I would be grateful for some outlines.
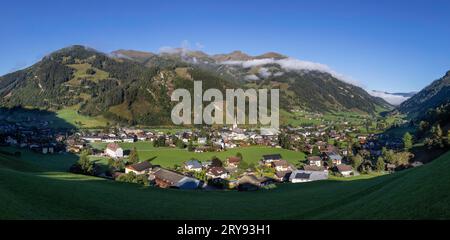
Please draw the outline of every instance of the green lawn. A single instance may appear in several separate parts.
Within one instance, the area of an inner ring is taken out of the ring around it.
[[[221,191],[187,191],[171,189],[158,189],[131,184],[121,183],[93,177],[71,174],[61,170],[64,161],[68,164],[76,158],[69,155],[57,155],[42,157],[44,155],[28,153],[19,158],[0,154],[0,219],[450,219],[450,173],[450,151],[433,162],[421,167],[375,178],[346,181],[331,180],[300,184],[281,184],[276,189],[251,192]]]
[[[239,151],[243,156],[244,162],[257,164],[262,157],[262,155],[280,153],[284,159],[293,164],[296,164],[300,161],[305,160],[305,154],[301,152],[297,152],[284,149],[265,147],[259,147],[255,146],[231,149],[223,152],[211,152],[201,153],[189,152],[185,149],[173,148],[154,148],[151,142],[138,142],[134,143],[121,143],[119,144],[124,150],[128,150],[134,147],[138,150],[138,154],[141,161],[151,159],[153,164],[157,164],[166,167],[172,167],[175,165],[181,165],[186,161],[193,158],[203,161],[206,160],[210,160],[214,155],[222,160],[226,160],[227,157],[236,155]],[[92,143],[91,145],[96,148],[102,150],[106,148],[106,143]]]

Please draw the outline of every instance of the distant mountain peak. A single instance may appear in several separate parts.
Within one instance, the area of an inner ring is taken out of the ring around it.
[[[213,58],[217,61],[221,62],[226,61],[244,61],[251,60],[252,58],[252,57],[242,51],[236,50],[232,52],[227,54],[218,54],[213,56]]]
[[[257,59],[264,59],[268,58],[277,59],[282,59],[287,58],[287,56],[274,52],[269,52],[265,53],[261,55],[254,57]]]

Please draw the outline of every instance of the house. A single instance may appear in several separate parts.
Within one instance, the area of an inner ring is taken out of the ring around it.
[[[274,161],[282,160],[280,159],[282,158],[280,154],[271,154],[269,155],[263,155],[262,162],[265,164],[270,164]]]
[[[109,143],[106,148],[105,152],[105,156],[106,155],[113,158],[119,158],[123,157],[123,149],[116,143]]]
[[[338,165],[342,164],[342,156],[341,156],[338,154],[334,152],[326,152],[325,151],[324,156],[327,160],[331,160],[334,165]]]
[[[289,164],[286,160],[276,160],[278,161],[273,161],[271,164],[272,167],[275,168],[276,171],[287,171],[291,169],[291,168]]]
[[[152,167],[152,166],[149,162],[145,161],[143,162],[142,162],[130,165],[125,167],[125,173],[128,173],[133,172],[137,175],[147,174]]]
[[[216,178],[227,179],[229,177],[229,173],[225,168],[221,167],[211,167],[207,170],[206,175],[206,176],[212,178]]]
[[[190,189],[196,189],[201,185],[201,181],[197,179],[193,178],[171,171],[162,168],[158,168],[158,169],[149,175],[149,180],[154,181],[155,185],[161,188],[169,188]]]
[[[131,143],[135,142],[135,139],[131,137],[125,137],[127,138],[123,138],[122,141],[124,142]]]
[[[185,161],[184,168],[189,171],[194,171],[198,172],[202,170],[202,164],[197,160],[190,160],[186,162]]]
[[[231,156],[233,157],[229,157],[227,160],[227,165],[230,167],[238,167],[239,164],[241,160],[239,157]]]
[[[323,165],[321,157],[317,156],[309,156],[311,157],[307,157],[308,164],[311,166],[315,166],[320,167]]]
[[[386,165],[386,170],[390,172],[394,172],[396,168],[396,165],[394,164],[389,163],[387,164]]]
[[[301,170],[297,170],[292,172],[289,178],[289,181],[293,183],[298,183],[315,181],[328,179],[328,172],[322,171],[309,171]]]
[[[207,142],[207,138],[205,137],[200,137],[199,139],[198,137],[197,143],[200,145],[205,145]]]
[[[353,174],[353,168],[349,165],[343,164],[341,164],[336,166],[337,171],[345,177],[349,176]]]
[[[45,154],[50,153],[50,154],[54,153],[54,148],[51,146],[43,146],[42,149],[42,153]]]
[[[290,176],[292,172],[293,171],[287,170],[289,171],[276,171],[275,175],[275,179],[281,182],[288,181]]]
[[[240,191],[250,191],[257,190],[261,187],[266,186],[273,183],[273,179],[265,177],[256,177],[256,176],[252,174],[250,175],[245,175],[240,178],[237,182],[237,189]]]

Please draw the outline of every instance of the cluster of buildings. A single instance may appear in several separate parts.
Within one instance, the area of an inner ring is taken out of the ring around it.
[[[222,165],[218,165],[211,161],[201,161],[194,159],[186,161],[182,167],[176,171],[163,168],[159,166],[154,166],[148,162],[142,162],[126,166],[125,170],[125,174],[132,172],[138,175],[145,174],[148,178],[155,186],[163,188],[175,188],[188,189],[207,188],[216,183],[222,183],[228,188],[234,188],[240,190],[255,190],[271,184],[284,182],[299,183],[315,181],[328,179],[329,172],[338,172],[343,176],[349,176],[353,174],[353,170],[351,166],[342,163],[340,159],[333,154],[325,152],[322,156],[314,156],[308,157],[307,163],[299,168],[282,159],[280,154],[263,155],[256,168],[263,169],[272,169],[264,174],[257,173],[257,169],[246,169],[239,171],[240,158],[235,156],[228,157]],[[328,156],[333,156],[333,166],[327,166]],[[198,179],[199,173],[204,173],[204,178]]]
[[[65,143],[65,139],[70,133],[64,130],[56,130],[50,127],[48,121],[37,121],[32,125],[27,122],[17,122],[13,123],[7,122],[0,122],[0,145],[9,146],[13,146],[21,148],[26,148],[38,153],[47,154],[66,152]]]

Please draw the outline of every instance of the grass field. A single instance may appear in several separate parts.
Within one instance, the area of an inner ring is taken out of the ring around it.
[[[80,64],[72,64],[67,65],[75,70],[73,79],[72,79],[67,83],[74,85],[79,85],[81,79],[85,79],[97,82],[97,81],[101,80],[106,79],[109,77],[109,73],[106,72],[96,68],[92,68],[91,64],[86,63],[82,63]],[[96,72],[95,73],[91,75],[86,72],[88,69],[92,69]]]
[[[103,127],[107,125],[108,120],[104,118],[101,116],[95,117],[85,116],[78,113],[77,111],[79,107],[78,105],[73,105],[75,106],[67,107],[56,112],[56,116],[61,119],[62,119],[76,127],[88,128]]]
[[[344,181],[331,180],[300,184],[281,184],[276,189],[253,192],[219,191],[187,191],[171,189],[161,189],[117,182],[63,172],[63,165],[67,166],[77,158],[71,155],[57,155],[44,157],[30,153],[25,153],[19,158],[0,154],[0,218],[5,219],[450,219],[450,151],[431,163],[421,167],[375,178]]]
[[[166,167],[172,167],[175,165],[181,165],[186,161],[193,158],[203,161],[206,160],[210,160],[214,155],[222,160],[226,160],[227,157],[236,155],[239,151],[243,156],[244,162],[257,164],[262,157],[262,155],[280,153],[284,159],[293,164],[296,164],[305,159],[305,154],[301,152],[297,152],[284,149],[265,147],[259,147],[255,146],[231,149],[223,152],[211,152],[201,153],[189,152],[183,149],[175,148],[154,148],[151,142],[138,142],[134,143],[120,143],[119,145],[125,150],[129,150],[135,147],[138,151],[139,158],[141,161],[151,159],[153,164],[157,164]],[[93,143],[92,146],[98,149],[104,150],[106,146],[106,143]]]

